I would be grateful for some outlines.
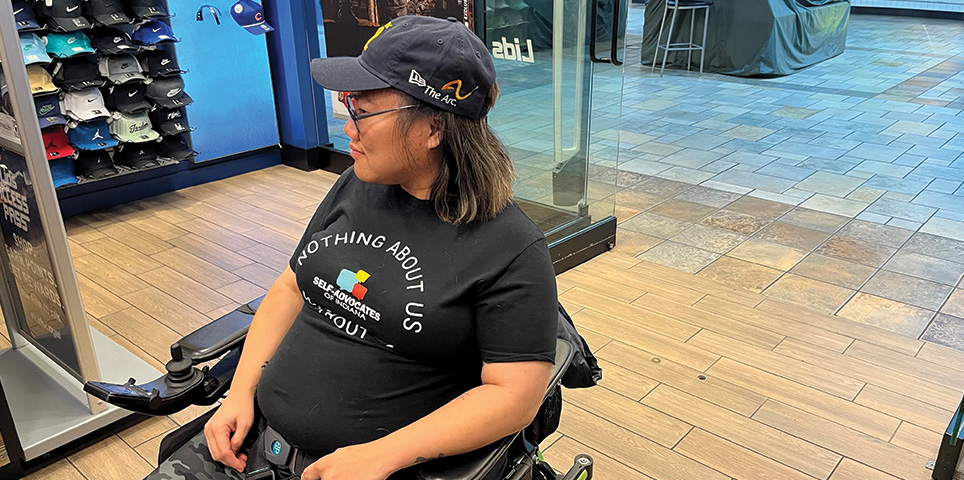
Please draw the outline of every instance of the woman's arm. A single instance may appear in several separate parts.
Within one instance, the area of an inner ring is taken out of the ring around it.
[[[298,288],[294,274],[289,266],[272,285],[258,309],[249,328],[241,355],[228,396],[222,403],[215,415],[205,425],[204,433],[212,458],[239,471],[243,470],[247,459],[244,454],[239,454],[241,443],[253,424],[254,416],[254,397],[263,367],[272,357],[294,321],[303,304],[302,296]]]
[[[485,363],[482,370],[482,385],[472,389],[419,420],[383,438],[364,444],[342,448],[310,465],[302,475],[302,480],[382,480],[395,471],[428,460],[468,452],[492,443],[508,435],[522,430],[533,420],[541,405],[549,381],[552,363],[540,361]]]

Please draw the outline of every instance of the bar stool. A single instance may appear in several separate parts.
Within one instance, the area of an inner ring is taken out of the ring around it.
[[[702,75],[705,56],[705,44],[708,22],[709,10],[713,0],[665,0],[664,7],[664,12],[662,17],[651,71],[655,71],[655,66],[659,51],[662,47],[664,51],[660,74],[662,77],[669,51],[687,51],[687,69],[689,71],[692,58],[692,51],[700,50],[700,75]],[[679,10],[690,10],[690,17],[691,23],[688,43],[672,43],[673,28],[676,22]],[[698,9],[705,9],[703,31],[701,44],[697,45],[692,42],[695,29],[695,19]],[[673,11],[672,19],[669,25],[667,38],[665,44],[660,43],[668,12],[671,7]]]

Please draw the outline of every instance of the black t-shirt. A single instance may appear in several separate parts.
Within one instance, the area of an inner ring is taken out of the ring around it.
[[[420,419],[481,382],[481,362],[554,361],[557,314],[555,280],[544,235],[514,203],[492,219],[457,226],[440,221],[429,202],[416,199],[399,187],[364,183],[349,169],[340,177],[317,210],[289,263],[306,302],[264,372],[257,391],[260,406],[270,424],[289,442],[319,457],[340,447],[372,441]]]

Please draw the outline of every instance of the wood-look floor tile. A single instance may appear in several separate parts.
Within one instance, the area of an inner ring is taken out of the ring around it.
[[[567,281],[574,283],[585,290],[605,292],[607,296],[620,301],[630,302],[647,292],[625,285],[618,281],[590,274],[578,269],[573,269],[565,273]]]
[[[100,318],[120,311],[130,307],[130,304],[93,281],[80,274],[77,274],[77,279],[85,309],[88,314],[96,318]]]
[[[646,262],[640,262],[631,268],[630,272],[634,274],[652,276],[674,285],[697,289],[711,295],[736,303],[752,307],[757,305],[767,297],[743,289],[733,287],[708,279],[678,271],[664,266]]]
[[[586,331],[584,333],[581,329],[579,333],[588,344],[591,350],[595,351],[612,341],[611,338],[588,329],[582,329]],[[574,312],[582,308],[581,306],[577,309],[571,310]],[[567,307],[567,312],[571,311]]]
[[[239,277],[191,253],[180,248],[172,248],[153,255],[151,258],[209,288],[215,289],[238,281]]]
[[[224,286],[217,289],[218,292],[226,296],[238,304],[243,304],[251,301],[266,294],[267,290],[261,287],[244,280],[238,280],[238,281]]]
[[[945,346],[929,342],[924,342],[916,356],[921,359],[934,363],[939,363],[953,369],[964,372],[964,352],[952,349]]]
[[[189,234],[171,240],[172,244],[218,267],[228,271],[234,270],[253,263],[253,260],[223,246],[194,234]]]
[[[176,423],[166,416],[150,417],[134,425],[116,432],[118,436],[130,447],[135,448],[150,440],[170,432],[177,427]]]
[[[936,458],[943,438],[943,432],[936,432],[920,427],[908,422],[902,422],[890,443],[900,446],[928,458]]]
[[[129,479],[142,478],[154,469],[130,447],[114,434],[105,439],[68,457],[69,461],[88,479]]]
[[[563,437],[544,450],[544,459],[563,474],[572,466],[574,458],[580,454],[588,454],[593,458],[594,478],[604,479],[603,474],[597,472],[606,472],[608,478],[624,480],[651,480],[653,479],[599,451],[579,443],[568,437]]]
[[[673,450],[679,452],[729,476],[745,478],[776,478],[792,480],[810,480],[814,478],[779,463],[743,447],[698,428],[694,428]]]
[[[72,258],[75,258],[91,254],[92,253],[78,242],[68,237],[68,245]]]
[[[753,391],[708,375],[705,380],[699,380],[701,372],[661,358],[650,353],[627,345],[622,342],[614,340],[596,353],[597,357],[625,368],[644,376],[686,392],[743,415],[749,416],[762,405],[766,397]]]
[[[74,266],[77,273],[86,277],[116,295],[121,295],[147,287],[147,283],[141,280],[137,276],[94,253],[74,259]]]
[[[619,270],[598,264],[584,264],[577,268],[581,271],[605,278],[618,278],[627,286],[683,304],[692,305],[706,294],[697,290],[684,287],[667,285],[659,280],[631,275],[623,275]]]
[[[171,268],[164,266],[139,275],[139,277],[155,287],[173,296],[185,304],[200,312],[205,312],[233,303],[231,299]]]
[[[297,221],[260,209],[254,208],[240,216],[247,220],[268,228],[270,228],[278,232],[296,238],[300,238],[303,234],[307,226],[304,222]]]
[[[570,404],[564,407],[568,414],[562,416],[559,430],[568,437],[577,438],[589,447],[604,451],[618,461],[655,478],[669,480],[687,480],[697,478],[704,480],[730,480],[724,475],[635,433],[611,423],[580,408]]]
[[[613,302],[611,298],[582,288],[576,287],[563,295],[568,301],[597,311],[604,310],[610,314],[623,319],[631,319],[636,323],[657,333],[682,341],[686,340],[699,331],[698,327],[652,311],[629,304]]]
[[[94,240],[84,243],[84,247],[97,254],[101,257],[119,266],[128,272],[136,275],[160,267],[161,264],[153,260],[146,254],[129,245],[109,237],[105,237],[100,239]]]
[[[651,248],[663,240],[653,236],[624,229],[617,227],[617,236],[616,245],[612,252],[635,256]]]
[[[250,247],[256,244],[254,240],[233,231],[200,218],[195,219],[179,223],[178,226],[207,240],[213,242],[230,250],[235,251]]]
[[[691,306],[678,304],[654,295],[646,295],[635,300],[632,304],[679,320],[704,329],[708,329],[765,349],[771,349],[783,340],[785,336],[760,327],[730,318],[701,310]]]
[[[246,196],[238,197],[239,201],[245,202],[294,221],[300,220],[303,216],[302,208],[311,208],[306,205],[299,206],[287,201],[282,201],[263,194],[250,194]],[[322,199],[317,199],[313,202],[316,204]]]
[[[897,478],[879,470],[871,468],[848,458],[844,458],[829,480],[898,480]],[[914,478],[926,478],[921,475]]]
[[[124,300],[156,319],[181,335],[185,335],[209,323],[210,319],[156,287],[149,287],[144,289],[125,295]]]
[[[844,335],[829,331],[818,326],[797,321],[792,315],[777,315],[758,309],[743,306],[711,296],[707,296],[695,305],[698,309],[757,326],[775,333],[796,338],[842,352],[852,343],[853,339]]]
[[[269,246],[281,252],[293,252],[297,246],[301,236],[290,236],[269,228],[260,226],[244,233],[244,235],[256,241],[260,244]]]
[[[292,254],[279,251],[269,246],[262,244],[236,252],[254,261],[263,265],[275,268],[283,268],[288,265]]]
[[[161,442],[164,436],[160,435],[145,442],[134,448],[135,451],[146,461],[150,464],[152,468],[156,468],[158,464],[158,454]]]
[[[223,210],[211,204],[199,204],[182,208],[182,209],[202,219],[236,233],[243,233],[258,227],[257,223],[247,220],[240,215]]]
[[[592,388],[567,391],[565,397],[566,401],[598,416],[611,421],[625,428],[668,448],[672,448],[693,427],[686,423],[648,406],[604,388]]]
[[[960,373],[954,369],[949,369],[937,362],[931,362],[922,358],[905,356],[896,356],[889,353],[886,348],[875,345],[859,339],[845,352],[846,355],[861,359],[871,363],[909,374],[933,382],[953,388],[960,388]]]
[[[135,249],[142,254],[151,255],[172,248],[172,245],[137,227],[129,223],[117,223],[99,228],[110,237],[115,239]]]
[[[126,338],[119,334],[114,334],[110,339],[156,369],[158,373],[156,377],[160,377],[165,371],[165,363],[170,360],[170,352],[169,347],[164,354],[158,357],[150,354],[144,350],[140,346],[136,345]],[[137,378],[137,383],[143,383],[154,379],[147,379]],[[126,381],[126,377],[115,380],[118,382]],[[139,339],[137,343],[141,343]]]
[[[956,409],[957,405],[952,408],[943,408],[908,397],[874,385],[867,385],[854,400],[857,403],[887,414],[935,432],[943,432],[946,428]]]
[[[127,222],[130,224],[157,238],[166,242],[178,237],[189,234],[189,232],[155,215],[145,219],[134,220]]]
[[[930,471],[925,468],[927,458],[903,448],[821,417],[773,400],[768,400],[751,418],[808,441],[822,446],[844,456],[879,470],[888,472],[900,478],[910,480],[922,480],[930,477]]]
[[[258,263],[254,263],[232,271],[237,276],[266,290],[270,288],[280,275],[283,270],[287,268],[287,264],[279,265],[276,269]]]
[[[585,309],[572,316],[574,321],[577,326],[585,325],[586,327],[613,338],[619,338],[623,342],[646,351],[663,358],[697,370],[704,371],[717,360],[719,356],[655,333],[645,328],[638,323],[599,313],[590,309]]]
[[[644,376],[605,360],[598,360],[600,366],[605,372],[604,378],[600,380],[599,385],[614,392],[632,399],[638,401],[659,385],[658,381]]]
[[[643,399],[643,403],[672,416],[695,425],[702,429],[812,476],[819,478],[827,478],[842,457],[833,452],[746,417],[665,385],[661,385]],[[740,473],[735,476],[743,477],[747,473]]]
[[[889,440],[899,425],[901,420],[841,398],[807,388],[797,383],[723,357],[708,370],[706,374],[720,377],[721,379],[757,392],[779,402],[787,404],[884,440]]]
[[[702,330],[686,343],[728,358],[826,393],[852,401],[864,387],[865,382],[852,378],[843,372],[813,367],[814,365],[762,348],[756,347],[708,330]]]
[[[78,469],[65,458],[61,459],[51,464],[24,477],[24,480],[90,480],[82,475]],[[116,477],[119,479],[123,477]]]
[[[170,345],[178,341],[183,335],[175,331],[138,309],[132,307],[110,315],[102,317],[101,321],[122,336],[138,345],[153,357],[161,361],[167,361],[170,357]]]

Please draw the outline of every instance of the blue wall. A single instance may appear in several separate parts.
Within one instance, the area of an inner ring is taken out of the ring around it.
[[[195,20],[196,10],[200,3],[183,0],[168,0],[170,10],[175,16],[170,20],[175,36],[182,39],[175,47],[180,68],[190,71],[183,75],[185,90],[195,101],[187,109],[189,123],[197,129],[192,134],[194,147],[199,153],[197,161],[204,161],[279,144],[279,131],[266,44],[264,35],[253,35],[241,28],[229,14],[234,0],[204,0],[222,11],[220,26],[216,24],[211,13],[205,10],[203,23]]]

